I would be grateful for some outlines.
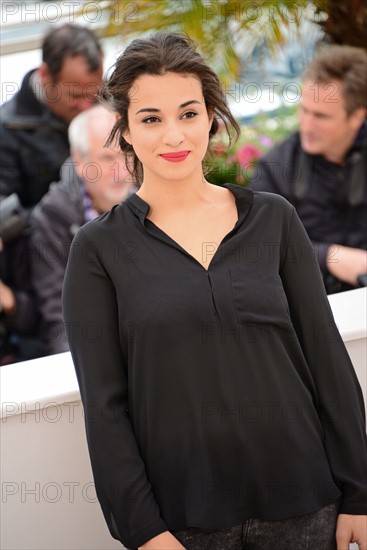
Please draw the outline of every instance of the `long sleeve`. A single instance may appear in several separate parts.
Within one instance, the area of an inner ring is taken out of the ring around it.
[[[160,511],[146,472],[129,414],[129,401],[127,360],[122,351],[119,340],[119,324],[117,308],[116,291],[101,261],[100,253],[103,248],[99,243],[98,237],[86,239],[83,227],[77,234],[72,244],[64,283],[63,296],[64,318],[85,412],[85,423],[90,456],[97,494],[106,521],[112,536],[129,548],[136,548],[168,528],[160,516]]]
[[[312,374],[317,391],[317,408],[324,432],[324,443],[333,476],[343,495],[340,513],[367,514],[367,462],[365,412],[362,394],[354,369],[335,323],[322,281],[321,274],[312,247],[305,230],[294,210],[290,226],[289,237],[286,253],[281,270],[281,276],[288,299],[293,324],[298,335],[303,352]]]

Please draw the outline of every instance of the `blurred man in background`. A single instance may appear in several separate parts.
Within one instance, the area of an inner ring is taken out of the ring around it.
[[[77,114],[93,105],[102,81],[103,63],[102,49],[99,41],[92,31],[79,25],[66,24],[50,31],[43,40],[42,49],[42,63],[40,67],[27,73],[23,80],[20,90],[6,103],[0,109],[1,118],[0,131],[0,194],[6,196],[15,193],[19,196],[22,206],[30,210],[47,191],[51,182],[59,180],[61,166],[70,153],[67,129],[69,124]]]
[[[254,191],[266,191],[281,194],[294,205],[312,242],[323,276],[327,292],[332,293],[367,285],[366,277],[367,269],[367,126],[366,122],[367,92],[367,52],[362,49],[345,46],[329,46],[318,53],[306,70],[303,79],[303,86],[299,109],[299,131],[267,153],[259,162],[250,186]]]
[[[40,327],[40,334],[43,344],[43,353],[47,355],[67,351],[68,345],[63,321],[61,297],[64,274],[66,268],[69,251],[72,240],[79,227],[125,200],[136,188],[126,168],[123,155],[119,148],[105,148],[104,145],[115,122],[115,115],[102,106],[98,105],[76,117],[70,125],[69,130],[71,157],[63,164],[61,172],[61,181],[51,185],[50,189],[33,211],[31,219],[33,229],[31,239],[30,253],[32,268],[32,284],[35,291],[38,309],[41,318]]]

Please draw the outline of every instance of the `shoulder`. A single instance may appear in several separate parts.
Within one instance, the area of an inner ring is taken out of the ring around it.
[[[73,258],[78,258],[78,262],[90,265],[88,269],[94,264],[102,266],[106,273],[115,262],[127,242],[136,242],[136,238],[140,238],[136,234],[132,235],[128,224],[124,220],[124,211],[123,204],[114,206],[111,210],[88,222],[81,226],[77,231],[71,243],[71,247],[69,256]]]
[[[9,117],[10,114],[14,114],[15,113],[18,91],[13,97],[1,105],[0,110],[2,122],[6,121]]]
[[[1,122],[0,125],[0,129],[2,132],[6,132],[10,129],[7,126],[8,122],[12,120],[16,116],[17,100],[17,94],[8,101],[6,102],[0,107]]]
[[[33,227],[47,223],[48,226],[65,225],[68,229],[71,224],[81,225],[84,221],[84,212],[82,200],[80,192],[73,181],[60,181],[51,184],[48,192],[43,196],[41,200],[34,209],[31,215],[31,220]]]
[[[34,69],[26,74],[23,79],[19,89],[13,96],[0,107],[1,118],[2,120],[2,125],[7,122],[12,120],[18,113],[18,109],[22,106],[26,109],[28,107],[30,95],[29,79],[34,71]]]
[[[44,116],[49,117],[51,124],[53,115],[46,105],[38,100],[33,91],[30,85],[30,78],[36,69],[31,69],[24,77],[19,90],[6,102],[0,107],[1,117],[1,126],[3,131],[7,131],[8,135],[35,129],[40,124],[44,124]],[[61,125],[59,119],[57,119],[59,128]],[[67,126],[63,122],[62,126]]]
[[[294,210],[293,206],[286,198],[281,195],[275,193],[262,191],[252,191],[254,196],[253,199],[253,205],[255,209],[261,209],[270,210],[278,212],[282,212],[286,215],[292,215]]]
[[[111,240],[115,240],[121,235],[126,235],[127,226],[126,217],[127,204],[123,203],[113,207],[111,210],[102,214],[93,220],[86,223],[77,233],[75,238],[80,238],[88,242],[98,243],[102,245],[107,244],[105,245],[111,244]],[[81,237],[77,237],[80,233]]]
[[[281,248],[287,245],[295,219],[297,215],[294,207],[287,199],[280,195],[275,193],[262,191],[253,191],[253,202],[249,215],[248,226],[252,228],[252,234],[254,239],[258,242],[278,243]]]
[[[265,191],[258,191],[248,187],[244,187],[237,184],[228,183],[223,186],[233,191],[237,199],[247,203],[253,208],[257,209],[260,208],[265,208],[289,211],[293,211],[293,206],[283,195]]]
[[[285,220],[289,219],[293,216],[294,209],[293,205],[282,195],[272,192],[254,190],[253,188],[245,187],[230,183],[224,185],[233,191],[236,197],[238,205],[242,212],[251,212],[251,216],[256,217],[260,220],[265,220],[275,226],[279,220],[280,224]]]

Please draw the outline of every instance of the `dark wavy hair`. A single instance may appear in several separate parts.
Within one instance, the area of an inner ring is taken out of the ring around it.
[[[126,165],[139,186],[143,178],[143,168],[131,145],[123,138],[123,134],[128,128],[128,111],[130,99],[129,94],[136,79],[143,74],[156,75],[161,76],[168,72],[191,75],[195,77],[201,82],[203,95],[208,113],[215,116],[209,133],[209,139],[215,135],[219,128],[219,119],[224,124],[230,143],[240,135],[240,128],[229,109],[218,76],[206,63],[203,58],[196,50],[196,44],[184,33],[165,33],[155,33],[146,39],[134,39],[116,61],[112,75],[105,83],[101,92],[101,102],[107,102],[119,114],[119,118],[113,128],[107,142],[109,146],[116,138],[122,151],[125,155]]]

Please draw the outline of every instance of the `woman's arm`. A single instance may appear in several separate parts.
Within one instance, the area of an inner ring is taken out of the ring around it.
[[[140,453],[128,412],[128,400],[127,367],[119,342],[117,303],[115,289],[103,266],[102,251],[108,249],[108,240],[103,242],[104,231],[101,224],[88,224],[89,239],[85,238],[84,227],[75,237],[70,252],[63,290],[63,307],[66,330],[78,380],[85,413],[85,421],[88,445],[97,495],[106,521],[112,536],[130,548],[135,548],[168,529],[161,517]]]
[[[288,241],[282,245],[284,257],[280,272],[288,299],[293,324],[297,334],[316,387],[318,412],[324,431],[324,444],[333,476],[343,495],[340,510],[342,514],[362,515],[367,514],[367,452],[365,414],[362,392],[351,361],[334,321],[331,309],[324,288],[320,270],[307,234],[294,209],[289,226]]]

